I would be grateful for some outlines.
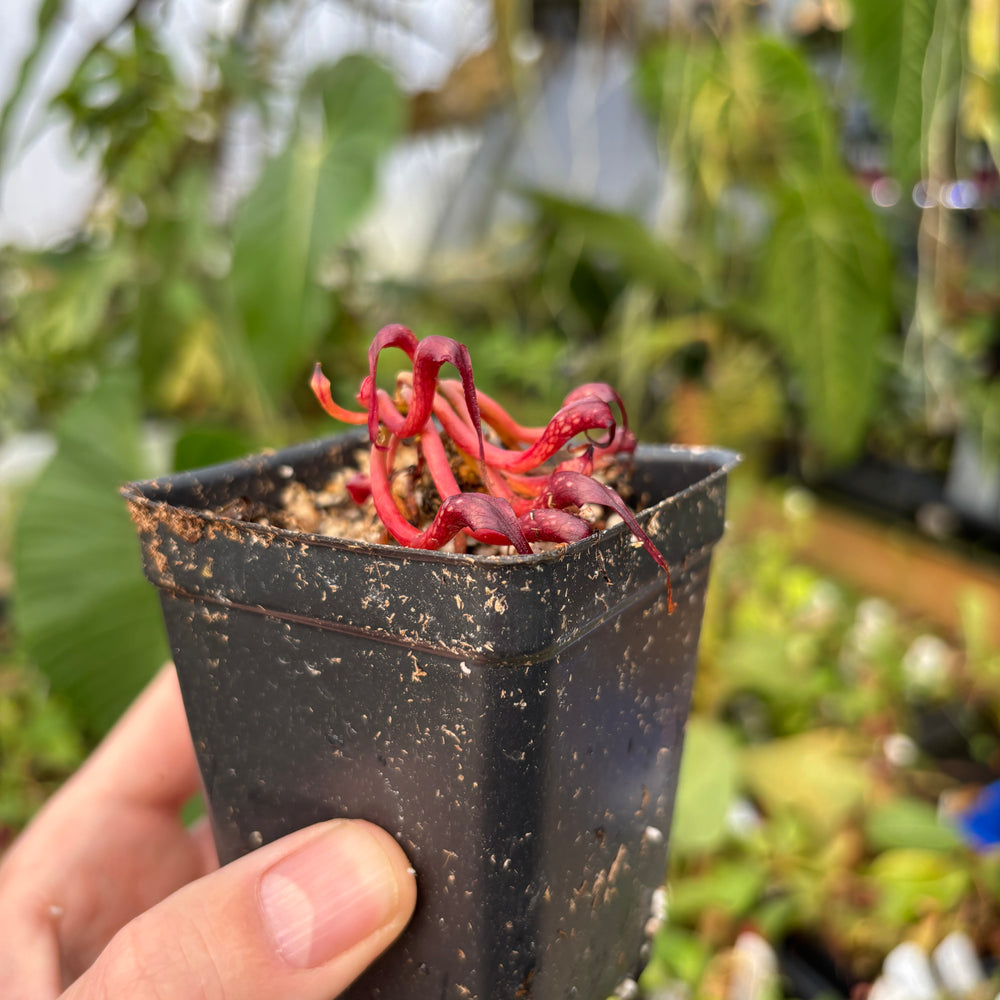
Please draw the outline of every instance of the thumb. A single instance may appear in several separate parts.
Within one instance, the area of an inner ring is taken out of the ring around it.
[[[186,886],[126,925],[112,940],[89,970],[64,993],[64,1000],[153,1000],[329,1000],[347,987],[398,935],[412,914],[416,896],[415,880],[405,855],[389,834],[365,821],[334,820],[302,830],[266,846]]]

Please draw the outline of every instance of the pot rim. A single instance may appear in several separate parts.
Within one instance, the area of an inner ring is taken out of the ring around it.
[[[226,517],[209,508],[171,502],[169,494],[175,486],[188,485],[207,480],[232,481],[255,477],[271,467],[288,481],[293,480],[295,464],[312,457],[320,450],[366,444],[367,434],[351,431],[275,450],[265,450],[243,458],[180,471],[156,478],[132,481],[121,485],[119,492],[128,503],[144,509],[158,520],[164,511],[175,510],[186,516],[262,537],[299,541],[314,546],[353,552],[381,559],[403,558],[410,560],[452,563],[457,566],[481,565],[510,566],[542,565],[599,544],[600,538],[629,531],[624,522],[553,549],[527,554],[491,554],[457,553],[370,542],[302,531]],[[639,443],[633,457],[646,462],[695,462],[706,467],[707,473],[676,492],[637,512],[636,517],[641,525],[692,491],[700,490],[727,476],[743,459],[736,451],[714,446]]]

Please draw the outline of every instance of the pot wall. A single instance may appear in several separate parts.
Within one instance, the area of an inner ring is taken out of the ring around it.
[[[419,909],[402,939],[349,993],[349,997],[560,998],[603,1000],[623,977],[636,973],[652,894],[665,876],[667,840],[712,547],[722,533],[727,453],[644,447],[637,456],[637,482],[656,504],[639,518],[672,567],[677,611],[667,616],[664,577],[623,526],[552,553],[480,559],[325,539],[216,518],[204,510],[243,495],[272,501],[290,475],[318,482],[358,440],[352,436],[154,483],[134,484],[125,491],[142,539],[146,572],[160,592],[221,858],[224,862],[302,826],[336,816],[360,816],[389,829],[404,846],[418,871]]]

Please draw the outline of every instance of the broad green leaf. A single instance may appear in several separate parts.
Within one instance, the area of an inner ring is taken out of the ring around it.
[[[852,59],[866,99],[876,117],[887,127],[892,118],[900,82],[900,62],[904,42],[902,27],[907,7],[929,9],[934,1],[921,0],[917,5],[910,0],[880,0],[876,3],[857,0],[852,5],[852,18],[845,35],[849,54]]]
[[[692,716],[687,723],[678,790],[670,838],[671,849],[677,856],[714,850],[723,842],[727,834],[726,820],[738,787],[738,766],[735,742],[726,726],[699,716]]]
[[[879,851],[898,848],[914,848],[947,852],[960,850],[963,842],[957,831],[941,820],[936,809],[927,802],[910,798],[900,798],[873,809],[866,817],[865,826],[867,837],[872,846]]]
[[[838,156],[837,133],[827,97],[798,47],[768,35],[728,35],[724,44],[715,39],[673,41],[653,48],[641,61],[638,77],[639,92],[666,132],[666,148],[673,169],[682,168],[701,177],[707,193],[713,198],[731,184],[769,183],[786,170],[826,170]]]
[[[105,336],[109,306],[116,291],[128,277],[134,267],[123,247],[115,245],[101,253],[88,246],[82,246],[60,253],[47,253],[39,257],[37,270],[33,276],[39,288],[25,296],[19,305],[23,313],[20,317],[26,349],[32,356],[50,361],[94,350],[95,345]]]
[[[742,775],[767,814],[791,813],[805,819],[817,832],[830,834],[861,804],[869,785],[865,760],[850,733],[832,729],[818,729],[745,749],[742,754]]]
[[[779,172],[802,170],[822,171],[832,165],[839,153],[836,129],[828,98],[820,86],[801,49],[774,37],[763,36],[753,39],[749,51],[756,93],[749,95],[741,95],[747,106],[743,123],[746,132],[757,142],[766,141],[766,158],[772,161]],[[736,77],[734,87],[739,92],[744,82]]]
[[[830,460],[843,462],[857,453],[877,401],[882,371],[882,356],[892,318],[890,250],[858,190],[846,176],[800,177],[796,187],[788,187],[765,254],[762,310],[767,330],[800,380],[807,433]]]
[[[942,912],[956,906],[971,883],[969,872],[955,865],[954,858],[943,852],[906,848],[900,848],[883,852],[872,862],[868,873],[878,893],[877,911],[882,918],[893,923],[908,924],[930,913]]]
[[[258,444],[250,434],[227,426],[199,424],[187,428],[177,439],[174,450],[174,468],[187,470],[199,468],[243,457],[251,453]]]
[[[719,861],[699,875],[685,877],[670,883],[669,916],[672,922],[686,923],[694,921],[708,909],[715,909],[735,918],[747,912],[761,895],[766,884],[766,876],[763,866],[746,863],[744,859]]]
[[[703,293],[700,276],[666,244],[656,238],[638,218],[624,213],[613,212],[539,192],[531,192],[530,196],[546,218],[558,224],[561,230],[581,240],[585,249],[592,254],[609,257],[618,263],[628,278],[685,302],[697,301]]]
[[[686,108],[708,79],[719,74],[720,61],[724,54],[714,40],[687,38],[682,42],[668,38],[645,49],[640,55],[634,79],[638,96],[650,115],[673,131]]]
[[[708,946],[697,934],[682,928],[668,924],[661,929],[653,939],[650,960],[639,981],[644,991],[649,993],[677,978],[692,986],[699,981],[711,954]]]
[[[309,91],[319,97],[323,110],[320,121],[302,118],[285,149],[266,164],[256,186],[240,207],[235,221],[232,281],[236,304],[259,379],[273,400],[283,395],[292,376],[312,359],[311,353],[332,313],[332,296],[317,283],[318,270],[343,243],[372,201],[378,164],[398,135],[402,121],[402,101],[390,73],[371,59],[352,55],[313,79]]]
[[[57,430],[58,451],[26,496],[16,530],[13,555],[15,623],[28,653],[92,733],[106,730],[168,656],[156,593],[142,575],[137,537],[117,490],[122,482],[149,472],[143,466],[139,433],[139,407],[136,380],[128,373],[111,373],[66,412]]]
[[[847,41],[860,77],[862,88],[881,124],[888,130],[891,144],[890,167],[899,180],[908,186],[920,177],[922,166],[922,141],[926,116],[924,79],[929,47],[941,42],[934,39],[935,10],[940,0],[860,0],[854,3],[854,15],[847,33]]]

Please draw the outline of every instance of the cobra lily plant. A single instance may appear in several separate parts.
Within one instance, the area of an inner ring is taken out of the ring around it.
[[[368,371],[355,397],[363,410],[349,410],[334,402],[329,381],[317,363],[310,384],[324,410],[338,421],[367,426],[371,449],[368,475],[358,474],[347,487],[359,504],[371,496],[376,513],[391,537],[407,548],[437,549],[455,538],[461,548],[468,536],[488,545],[511,546],[519,554],[529,554],[533,542],[571,543],[589,535],[594,528],[579,512],[587,504],[615,511],[666,574],[669,608],[673,611],[669,567],[618,492],[595,476],[634,452],[637,440],[628,426],[626,410],[617,392],[605,383],[587,383],[572,390],[545,427],[527,427],[517,423],[501,405],[475,387],[468,347],[450,338],[434,335],[419,339],[409,328],[394,323],[379,330],[368,349]],[[411,439],[417,451],[419,471],[428,473],[439,500],[427,524],[414,524],[407,512],[418,507],[401,493],[415,478],[394,470],[399,445]],[[376,386],[379,356],[384,349],[400,348],[411,361],[410,370],[398,373],[394,396]],[[440,378],[440,370],[447,362],[459,372],[460,380]],[[483,426],[492,430],[488,441]]]

